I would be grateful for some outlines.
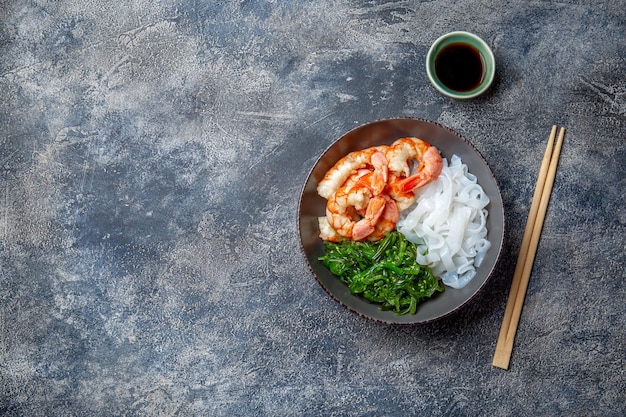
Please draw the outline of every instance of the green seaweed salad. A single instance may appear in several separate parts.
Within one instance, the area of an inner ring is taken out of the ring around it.
[[[357,242],[349,240],[345,240],[339,243],[329,242],[324,242],[326,254],[318,259],[347,286],[352,294],[359,295],[369,301],[381,304],[380,310],[393,310],[397,315],[415,314],[419,303],[445,290],[442,281],[434,275],[429,267],[421,265],[416,262],[416,245],[408,240],[399,231],[392,231],[379,241],[373,242]]]

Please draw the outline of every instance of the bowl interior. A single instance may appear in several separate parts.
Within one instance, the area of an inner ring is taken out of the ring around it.
[[[452,130],[437,123],[421,119],[403,118],[376,121],[357,127],[340,138],[326,150],[313,167],[302,190],[299,208],[299,231],[303,253],[312,271],[319,283],[331,296],[348,309],[365,317],[383,322],[403,324],[423,323],[440,318],[453,312],[469,301],[485,285],[493,270],[501,252],[504,234],[504,213],[501,195],[496,179],[482,156],[470,143]],[[472,281],[462,289],[455,289],[447,287],[445,292],[421,304],[416,314],[399,316],[389,311],[379,311],[378,306],[350,293],[347,287],[317,259],[324,254],[323,242],[319,237],[318,217],[325,215],[326,200],[318,195],[316,190],[318,183],[329,169],[342,157],[352,151],[383,144],[390,144],[399,138],[409,136],[418,137],[439,148],[443,157],[449,158],[456,153],[476,177],[490,199],[489,214],[487,219],[488,237],[492,245]]]

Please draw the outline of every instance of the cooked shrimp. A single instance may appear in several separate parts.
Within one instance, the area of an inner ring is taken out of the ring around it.
[[[415,200],[414,190],[437,178],[442,170],[443,162],[437,148],[420,139],[407,137],[399,139],[390,146],[379,146],[352,152],[337,162],[325,175],[317,187],[318,194],[327,199],[326,216],[319,218],[320,237],[327,241],[340,242],[345,238],[357,241],[366,240],[376,241],[382,239],[386,233],[394,230],[399,217],[399,212],[409,207]],[[416,172],[412,173],[411,166],[417,166]]]
[[[326,209],[326,217],[330,227],[343,237],[351,239],[354,226],[361,218],[358,212],[367,208],[371,195],[369,189],[364,186],[348,183],[340,188],[330,196],[327,202]]]
[[[410,191],[406,192],[402,191],[404,183],[402,182],[404,179],[393,174],[389,174],[389,181],[385,192],[397,203],[397,207],[400,212],[408,208],[412,205],[416,198],[415,192]]]
[[[376,176],[375,172],[371,172],[358,178],[350,177],[343,186],[339,189],[328,199],[326,209],[328,227],[333,230],[339,235],[357,241],[364,240],[375,230],[378,220],[383,213],[389,198],[381,195],[373,195],[371,188],[372,178]],[[331,231],[327,230],[321,233],[325,236],[333,237]]]
[[[334,242],[341,242],[344,238],[336,232],[330,225],[328,221],[327,217],[319,217],[318,219],[320,232],[319,236],[322,240]]]
[[[340,229],[348,236],[343,236],[334,229],[329,222],[328,217],[319,217],[320,236],[324,241],[339,242],[346,238],[356,241],[366,240],[375,241],[382,239],[387,232],[393,231],[399,218],[399,211],[396,202],[391,198],[387,196],[378,196],[371,199],[366,207],[363,211],[363,217],[357,221],[356,216],[347,220],[346,225]],[[334,214],[332,218],[337,219],[338,215]],[[351,234],[349,231],[351,227]]]
[[[360,169],[371,167],[382,176],[380,178],[386,182],[386,176],[382,177],[387,172],[387,162],[385,156],[389,146],[377,146],[358,151],[354,151],[339,160],[325,175],[319,183],[317,188],[318,194],[324,198],[329,199],[339,188],[343,186],[347,179]]]
[[[385,205],[384,210],[376,223],[374,231],[366,237],[371,241],[377,241],[383,238],[387,232],[393,231],[399,219],[399,208],[395,201],[391,198],[387,197],[387,201]]]
[[[443,165],[443,160],[437,148],[422,140],[414,137],[400,138],[390,146],[386,154],[388,161],[388,166],[391,173],[399,177],[405,178],[396,182],[397,191],[401,193],[407,193],[425,185],[437,178],[441,172]],[[414,161],[418,163],[416,173],[411,175],[411,162]]]
[[[352,240],[359,241],[363,240],[369,236],[375,231],[379,221],[385,210],[388,200],[381,196],[376,196],[371,198],[367,206],[364,217],[353,226],[352,233]]]
[[[371,162],[374,169],[370,178],[369,185],[370,189],[374,195],[378,195],[382,193],[385,187],[388,180],[388,161],[384,153],[379,151],[372,154],[371,158]]]

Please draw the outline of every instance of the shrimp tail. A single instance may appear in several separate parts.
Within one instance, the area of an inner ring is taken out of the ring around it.
[[[418,161],[419,165],[415,174],[406,176],[393,184],[396,193],[401,194],[408,193],[417,189],[429,183],[438,177],[442,171],[443,161],[441,156],[437,148],[425,142],[415,138],[405,138],[397,141],[397,146],[391,148],[390,155],[390,167],[392,162],[396,164],[393,166],[405,168],[408,161],[414,159]],[[397,167],[395,173],[402,175],[402,171]]]
[[[374,169],[372,177],[371,185],[373,194],[378,195],[382,193],[388,180],[388,162],[386,157],[384,153],[380,152],[377,152],[372,155],[371,160]]]
[[[385,198],[377,196],[371,199],[370,200],[366,210],[365,216],[355,224],[352,230],[352,238],[356,241],[360,241],[365,239],[375,231],[377,223],[385,209],[387,202]]]

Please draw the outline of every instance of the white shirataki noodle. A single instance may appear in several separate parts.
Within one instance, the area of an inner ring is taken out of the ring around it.
[[[445,285],[455,288],[463,288],[473,279],[487,251],[491,245],[487,238],[486,220],[488,215],[487,207],[489,199],[473,174],[469,173],[467,167],[458,156],[454,155],[450,158],[450,164],[445,158],[442,171],[438,179],[415,191],[417,198],[411,207],[402,212],[401,217],[397,224],[397,230],[403,234],[411,241],[418,244],[417,263],[430,266],[435,276],[440,276]]]

